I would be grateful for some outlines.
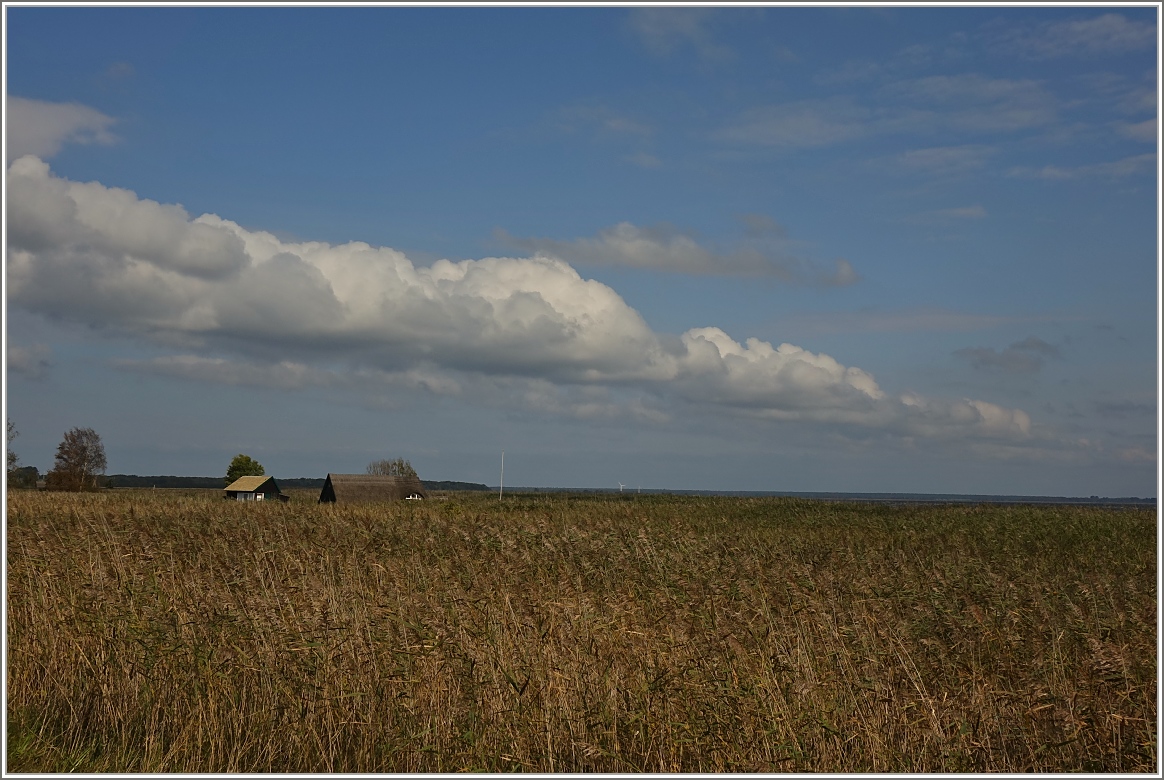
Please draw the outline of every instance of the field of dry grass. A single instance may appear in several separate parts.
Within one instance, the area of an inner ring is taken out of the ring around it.
[[[448,500],[361,507],[320,507],[301,495],[287,504],[245,505],[194,493],[122,491],[82,496],[19,492],[7,496],[8,771],[234,772],[633,771],[1022,771],[1157,772],[1156,511],[1059,507],[889,506],[740,498],[509,496],[452,495]]]

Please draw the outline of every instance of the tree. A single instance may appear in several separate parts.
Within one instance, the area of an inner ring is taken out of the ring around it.
[[[104,448],[99,435],[92,428],[73,428],[65,434],[56,454],[54,468],[46,477],[47,486],[54,490],[93,491],[100,489],[99,477],[105,473],[107,464]]]
[[[417,477],[417,473],[411,465],[409,461],[401,458],[393,460],[380,460],[369,463],[366,469],[366,473],[370,475],[378,475],[412,477]]]
[[[22,488],[35,489],[39,476],[39,472],[36,466],[24,466],[18,467],[8,473],[8,484],[10,488]]]
[[[19,459],[17,455],[11,448],[11,441],[19,435],[11,420],[7,418],[7,432],[6,436],[7,452],[7,472],[11,475],[17,467],[19,463]]]
[[[249,456],[240,453],[233,458],[228,468],[225,479],[228,486],[239,478],[246,476],[265,476],[265,469],[261,464]]]

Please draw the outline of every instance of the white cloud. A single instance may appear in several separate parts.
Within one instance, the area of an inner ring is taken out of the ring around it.
[[[1145,417],[1157,415],[1158,406],[1154,403],[1126,400],[1102,401],[1094,403],[1096,411],[1100,416],[1119,418],[1127,416],[1134,417]]]
[[[691,237],[668,226],[642,228],[626,222],[601,230],[596,238],[582,238],[566,241],[543,238],[524,238],[513,236],[502,230],[496,231],[496,237],[508,245],[527,251],[561,258],[574,265],[609,266],[614,265],[691,273],[710,273],[717,269],[716,256]],[[734,265],[735,270],[756,273],[763,272],[763,260],[754,257]]]
[[[916,224],[947,224],[958,221],[984,219],[987,215],[987,211],[983,206],[976,204],[975,205],[933,210],[911,215],[905,218],[904,221]]]
[[[570,264],[582,266],[616,266],[703,275],[770,276],[787,282],[835,286],[845,286],[856,282],[859,278],[847,260],[839,260],[834,271],[825,271],[787,253],[781,246],[782,230],[765,229],[758,232],[759,220],[768,219],[757,215],[746,215],[743,219],[752,238],[764,240],[747,242],[730,251],[722,252],[705,247],[692,236],[668,225],[642,227],[626,222],[601,230],[597,236],[568,240],[516,237],[499,228],[494,237],[509,246],[539,255],[563,259]]]
[[[1155,143],[1158,139],[1158,127],[1157,120],[1154,116],[1153,118],[1136,123],[1119,123],[1116,128],[1120,134],[1131,139],[1148,143]]]
[[[554,122],[559,129],[567,132],[586,131],[598,136],[626,136],[644,138],[649,137],[655,132],[650,125],[616,112],[608,107],[601,105],[579,103],[560,108],[554,118]]]
[[[495,406],[512,405],[515,399],[519,402],[524,413],[533,413],[549,417],[566,417],[586,421],[633,421],[654,425],[665,424],[671,420],[670,415],[643,397],[614,392],[610,388],[598,386],[562,386],[543,380],[529,379],[493,378],[485,388],[480,380],[473,383],[475,393],[483,390]]]
[[[1033,335],[1023,340],[1012,344],[1000,352],[992,348],[981,347],[960,349],[954,352],[955,356],[968,361],[975,369],[1008,373],[1033,373],[1040,370],[1046,357],[1056,358],[1060,356],[1059,349]]]
[[[689,401],[720,406],[751,416],[767,419],[847,424],[864,428],[890,430],[900,434],[943,438],[965,436],[1024,438],[1031,434],[1031,421],[1025,412],[971,399],[954,401],[926,398],[910,392],[890,398],[869,374],[856,367],[846,367],[827,355],[815,354],[787,343],[776,347],[754,338],[741,345],[716,327],[690,330],[681,337],[686,350],[679,379],[679,392]]]
[[[249,231],[211,214],[191,221],[178,206],[163,206],[97,183],[80,184],[54,176],[39,159],[23,158],[8,169],[9,293],[12,302],[45,314],[159,338],[183,337],[188,343],[238,343],[242,348],[284,356],[356,355],[369,364],[391,369],[436,355],[453,367],[591,381],[630,378],[665,372],[668,359],[639,315],[607,286],[583,279],[565,261],[549,258],[495,258],[417,267],[400,252],[356,242],[335,246],[317,242],[285,243],[266,233]]]
[[[30,379],[42,379],[46,376],[51,365],[49,359],[51,355],[51,348],[46,345],[38,344],[27,347],[11,346],[7,347],[7,370]]]
[[[50,175],[48,165],[36,157],[26,156],[13,163],[9,169],[8,227],[10,245],[32,250],[64,244],[91,247],[105,258],[120,255],[129,262],[144,263],[159,271],[166,270],[206,278],[220,277],[238,271],[247,263],[242,241],[228,233],[190,220],[183,207],[139,199],[131,191],[105,187],[97,183],[74,183]]]
[[[1002,438],[1025,437],[1031,433],[1031,420],[1023,410],[1010,409],[986,402],[970,399],[956,401],[927,399],[908,393],[901,396],[900,401],[909,411],[906,417],[905,428],[912,433],[925,436],[960,436],[967,427],[988,438],[994,436]]]
[[[1065,318],[1061,316],[1031,315],[1021,317],[990,315],[934,308],[911,309],[882,311],[874,309],[822,313],[808,312],[777,319],[781,324],[799,331],[818,334],[878,332],[970,332],[994,329],[1000,326],[1052,321],[1057,322],[1077,321],[1085,319],[1082,315]]]
[[[898,108],[894,121],[885,123],[887,128],[898,130],[917,130],[919,121],[932,128],[974,132],[1006,132],[1047,125],[1056,118],[1056,102],[1053,96],[1043,88],[1040,82],[1032,80],[992,79],[975,74],[962,74],[951,76],[932,76],[894,82],[882,88],[881,95],[919,106],[926,112],[910,115],[902,108]]]
[[[126,371],[220,384],[284,390],[299,390],[311,387],[335,387],[353,389],[366,393],[382,392],[387,388],[404,388],[423,391],[438,396],[456,396],[462,394],[463,386],[453,372],[421,364],[401,371],[387,371],[364,367],[340,370],[315,367],[302,362],[286,360],[272,362],[259,358],[246,360],[186,354],[143,359],[121,359],[113,361],[116,367]]]
[[[130,78],[134,76],[136,71],[132,64],[124,61],[120,61],[112,64],[106,69],[103,75],[106,79],[116,81]]]
[[[311,386],[408,387],[442,395],[462,395],[484,383],[515,383],[532,406],[590,420],[620,414],[643,420],[665,421],[668,403],[692,403],[708,409],[772,419],[817,422],[920,435],[1022,439],[1031,433],[1026,414],[974,400],[948,401],[887,394],[867,372],[795,346],[749,339],[740,345],[718,328],[696,328],[678,336],[654,333],[612,288],[581,276],[563,260],[546,256],[437,262],[421,268],[396,250],[359,243],[286,242],[209,214],[190,220],[180,208],[141,200],[128,191],[60,179],[36,158],[24,158],[9,168],[9,301],[29,311],[163,344],[186,343],[187,354],[121,363],[124,368],[208,381],[293,389]],[[633,229],[623,236],[634,253],[673,252],[702,258],[699,248],[677,240],[654,245]],[[834,275],[842,282],[854,272],[841,260]]]
[[[828,410],[865,411],[869,402],[883,400],[885,396],[871,376],[855,367],[845,367],[827,355],[812,353],[790,344],[782,344],[774,349],[770,343],[751,338],[742,346],[719,328],[694,328],[682,335],[682,341],[685,348],[681,374],[686,381],[684,392],[688,398],[756,409],[773,416],[795,418]]]
[[[287,390],[300,389],[312,385],[330,384],[333,378],[329,373],[292,361],[282,361],[275,364],[266,364],[190,355],[172,355],[143,360],[122,359],[114,362],[117,367],[135,372],[229,385],[259,387]]]
[[[850,60],[838,66],[831,67],[819,73],[813,78],[813,82],[818,85],[827,86],[868,82],[880,77],[884,72],[885,66],[881,63],[870,60]]]
[[[858,138],[872,130],[873,112],[846,98],[816,99],[755,108],[745,112],[734,122],[718,130],[713,137],[725,142],[792,148],[810,148],[830,145]]]
[[[661,167],[661,162],[658,157],[641,147],[648,147],[656,129],[645,122],[615,111],[607,106],[591,103],[576,103],[559,109],[549,118],[549,124],[562,133],[580,135],[595,143],[604,143],[624,146],[634,144],[640,147],[634,154],[622,154],[621,159],[639,167],[648,169]]]
[[[1120,460],[1131,463],[1154,463],[1158,460],[1156,452],[1147,450],[1139,447],[1132,447],[1130,448],[1122,448],[1115,453],[1116,457]]]
[[[1121,14],[1108,13],[1101,16],[1043,23],[1036,25],[1015,25],[1012,21],[1000,22],[987,30],[986,37],[994,47],[1031,59],[1050,59],[1069,56],[1083,56],[1105,54],[1116,54],[1148,48],[1157,41],[1156,26],[1150,23],[1130,20]]]
[[[836,266],[833,273],[824,275],[820,278],[820,283],[829,287],[846,287],[856,283],[861,277],[856,272],[850,263],[845,258],[839,258],[836,262]]]
[[[57,154],[65,143],[89,144],[96,143],[106,145],[114,143],[117,139],[110,131],[116,120],[92,108],[76,103],[54,103],[8,95],[6,99],[7,163],[26,155],[34,155],[45,160]]]
[[[1142,78],[1137,80],[1124,73],[1116,73],[1109,71],[1100,71],[1081,74],[1071,79],[1072,84],[1080,87],[1073,92],[1077,96],[1072,106],[1095,115],[1112,112],[1143,119],[1147,116],[1155,117],[1157,110],[1157,81],[1155,68],[1143,74]],[[1156,140],[1153,133],[1151,140]]]
[[[654,155],[644,152],[639,152],[632,155],[629,155],[623,158],[632,164],[645,169],[652,169],[661,167],[662,163],[660,159]]]
[[[1007,175],[1013,177],[1052,180],[1067,180],[1083,178],[1123,178],[1156,170],[1156,153],[1147,153],[1110,162],[1068,167],[1052,165],[1047,165],[1040,168],[1026,167],[1013,167]]]
[[[701,58],[708,61],[730,59],[734,53],[729,47],[716,43],[708,25],[712,15],[710,9],[698,8],[641,8],[632,10],[628,18],[629,28],[654,55],[667,56],[687,46],[692,46]]]
[[[879,88],[876,109],[865,105],[848,95],[754,107],[740,114],[735,120],[713,132],[712,137],[720,142],[791,149],[805,149],[834,145],[873,135],[952,133],[1005,133],[1045,126],[1053,122],[1057,114],[1056,100],[1035,80],[988,79],[973,73],[951,76],[938,76],[894,81]],[[942,151],[933,151],[928,161],[923,154],[905,161],[923,164],[942,161]],[[973,164],[973,154],[982,148],[963,145],[961,162]]]
[[[971,205],[973,206],[960,207],[938,210],[933,213],[941,217],[955,219],[979,219],[987,217],[986,209],[980,205]]]
[[[981,168],[995,152],[994,148],[984,145],[969,144],[965,145],[914,149],[899,154],[887,161],[898,171],[921,173],[932,175],[956,175]]]
[[[756,237],[772,236],[778,238],[785,238],[787,233],[785,228],[767,215],[752,213],[738,215],[739,221],[744,225],[748,235]]]

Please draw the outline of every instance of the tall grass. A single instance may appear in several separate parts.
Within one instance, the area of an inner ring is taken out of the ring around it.
[[[1156,510],[1118,511],[1073,507],[880,506],[785,499],[515,496],[503,501],[455,494],[446,501],[326,508],[299,496],[289,504],[249,505],[196,495],[122,490],[85,496],[15,492],[8,495],[8,769],[12,771],[231,772],[664,771],[1016,771],[1156,772]]]

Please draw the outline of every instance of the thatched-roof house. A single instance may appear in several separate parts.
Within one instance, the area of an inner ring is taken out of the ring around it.
[[[352,503],[427,499],[427,492],[418,477],[387,476],[360,474],[335,474],[329,473],[320,494],[319,503]]]
[[[281,493],[274,478],[270,476],[245,476],[239,478],[224,489],[224,498],[242,501],[251,501],[274,500],[288,501],[289,497]]]

